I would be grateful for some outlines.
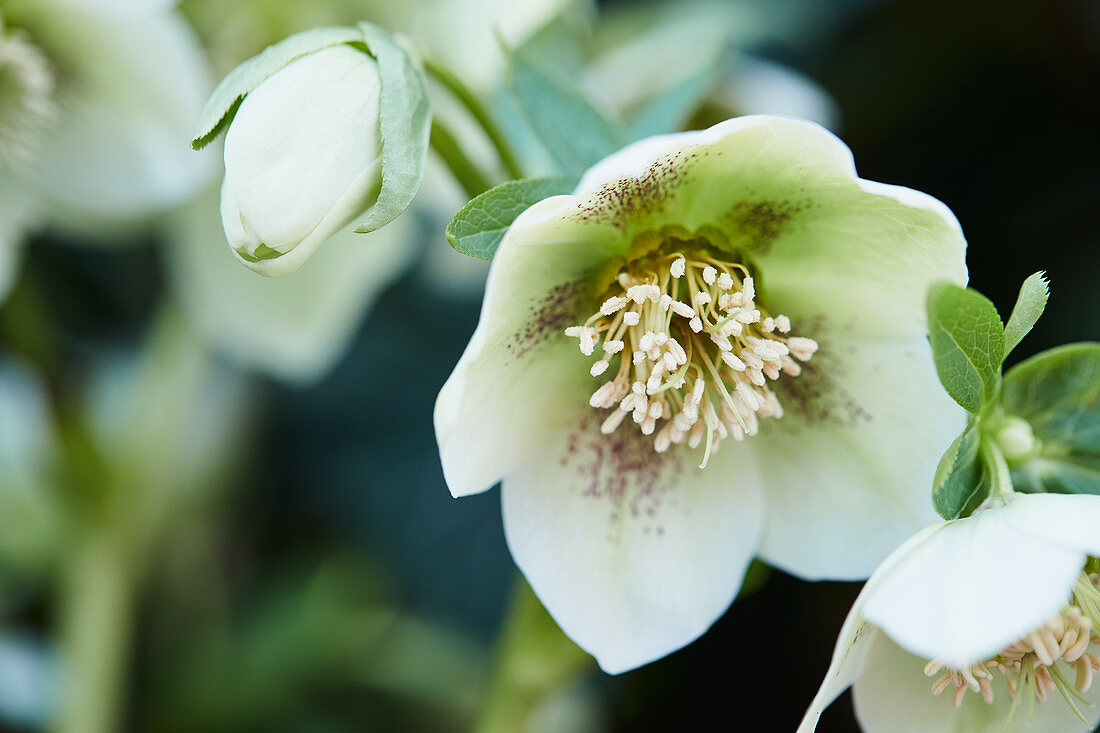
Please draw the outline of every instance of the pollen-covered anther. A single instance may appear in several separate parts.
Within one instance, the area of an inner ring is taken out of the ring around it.
[[[1100,638],[1096,631],[1100,621],[1100,593],[1096,589],[1097,574],[1082,573],[1077,583],[1069,606],[1043,626],[1025,635],[996,654],[964,669],[951,667],[937,660],[930,661],[924,668],[925,675],[934,678],[931,688],[932,694],[938,696],[950,687],[954,688],[951,697],[955,707],[961,707],[968,690],[978,693],[986,704],[993,704],[995,697],[993,681],[998,677],[1004,677],[1006,691],[1013,702],[1021,694],[1042,702],[1053,692],[1058,692],[1082,720],[1075,700],[1082,701],[1078,694],[1087,692],[1092,684],[1094,673],[1100,669]]]
[[[798,376],[802,370],[797,361],[808,361],[818,348],[811,338],[781,335],[790,332],[790,319],[783,315],[772,316],[756,301],[755,282],[743,265],[714,257],[707,243],[700,240],[697,248],[676,249],[668,242],[628,262],[614,277],[597,310],[584,324],[566,328],[565,335],[577,338],[582,355],[591,356],[602,342],[602,356],[589,367],[593,377],[609,372],[615,377],[595,391],[589,402],[594,408],[615,410],[601,425],[602,433],[614,432],[629,414],[643,435],[653,435],[655,451],[666,452],[674,443],[705,447],[702,466],[726,436],[740,440],[758,433],[760,418],[780,418],[784,412],[768,381]]]
[[[7,28],[0,17],[0,165],[22,166],[31,160],[37,148],[41,134],[56,114],[54,73],[47,56],[20,31]]]

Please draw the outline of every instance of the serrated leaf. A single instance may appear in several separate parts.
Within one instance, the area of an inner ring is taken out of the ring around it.
[[[566,174],[580,177],[590,166],[622,147],[627,142],[625,133],[618,124],[609,119],[589,102],[574,85],[544,69],[521,54],[513,54],[511,58],[511,89],[525,115],[547,150]]]
[[[499,185],[474,198],[456,214],[446,229],[447,241],[457,250],[473,257],[491,260],[505,233],[516,217],[532,205],[551,196],[570,192],[577,181],[573,177],[553,176],[548,177],[510,181]]]
[[[431,124],[431,112],[423,77],[408,55],[384,29],[362,21],[358,26],[368,50],[378,63],[381,86],[379,108],[382,145],[382,185],[378,198],[368,211],[367,217],[354,230],[359,233],[369,233],[392,221],[408,207],[419,190],[425,169]]]
[[[262,52],[239,65],[220,82],[209,98],[200,116],[199,124],[191,144],[192,149],[200,150],[214,140],[229,123],[244,97],[266,79],[297,58],[331,46],[363,40],[361,32],[357,28],[343,27],[321,27],[295,34],[267,48]]]
[[[941,283],[932,287],[928,296],[929,337],[939,378],[949,395],[972,414],[977,414],[996,394],[1004,352],[1005,334],[998,314],[992,303],[978,292],[947,283]]]
[[[964,432],[958,436],[942,457],[934,478],[932,495],[934,508],[944,519],[949,520],[964,516],[978,506],[989,493],[989,483],[985,480],[979,454],[981,436],[977,420],[972,419]]]
[[[1007,413],[1027,421],[1041,446],[1038,456],[1019,466],[1013,466],[1013,479],[1018,490],[1039,492],[1100,494],[1100,343],[1079,343],[1048,350],[1021,363],[1006,373],[1002,393],[1002,405]]]
[[[1044,311],[1049,295],[1048,283],[1043,272],[1037,272],[1026,279],[1021,288],[1015,305],[1004,329],[1005,337],[1005,358],[1013,350],[1033,327]]]

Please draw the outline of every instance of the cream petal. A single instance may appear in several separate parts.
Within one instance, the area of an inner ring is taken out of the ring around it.
[[[800,576],[815,579],[862,579],[896,546],[920,528],[938,520],[929,497],[939,458],[965,424],[965,414],[945,393],[939,383],[925,338],[902,341],[854,341],[809,331],[805,334],[820,337],[820,348],[798,377],[782,376],[774,388],[786,413],[781,419],[761,421],[761,433],[750,442],[759,459],[768,517],[761,555],[771,563]],[[795,321],[794,332],[805,324]]]
[[[1063,608],[1086,557],[1083,552],[1061,547],[1019,531],[1012,521],[1011,513],[1000,506],[948,524],[892,567],[868,595],[863,614],[906,650],[928,659],[938,659],[960,668],[989,656],[1048,621]]]
[[[407,269],[417,249],[415,245],[416,224],[411,213],[368,235],[353,233],[351,225],[335,235],[293,278],[269,279],[248,271],[227,251],[218,213],[217,190],[208,193],[174,217],[165,231],[170,244],[168,251],[169,272],[175,293],[186,313],[207,340],[242,364],[292,382],[307,383],[323,377],[341,359],[358,325],[375,298]]]
[[[577,341],[564,335],[565,328],[579,324],[598,307],[593,280],[609,258],[624,254],[627,246],[613,229],[585,219],[572,196],[557,196],[537,203],[517,218],[498,249],[490,269],[479,324],[457,366],[441,390],[435,409],[435,423],[444,474],[451,492],[457,496],[480,492],[494,485],[513,466],[525,459],[522,451],[533,442],[531,436],[541,432],[545,412],[564,400],[569,404],[584,404],[600,383],[589,376],[589,361],[579,351]]]
[[[1022,531],[1051,543],[1094,556],[1100,556],[1100,496],[1083,495],[1034,494],[1017,496],[1008,506],[1007,511],[1010,521]]]
[[[698,454],[675,448],[660,455],[653,450],[653,436],[645,436],[629,421],[608,437],[598,429],[603,416],[592,409],[561,404],[543,414],[542,434],[503,480],[502,499],[505,534],[514,559],[535,592],[561,627],[579,646],[595,656],[605,672],[619,673],[647,663],[685,646],[706,631],[733,601],[758,543],[764,508],[744,445],[723,445],[705,470],[697,469]]]
[[[18,277],[24,242],[27,231],[37,223],[39,203],[25,180],[10,172],[6,175],[0,175],[0,305],[2,305]]]
[[[998,675],[993,681],[994,702],[988,706],[978,693],[967,692],[958,710],[952,704],[953,685],[938,697],[932,695],[931,689],[934,679],[924,675],[923,670],[926,660],[908,653],[881,633],[873,643],[862,674],[853,685],[853,700],[857,718],[864,733],[1089,733],[1100,719],[1100,685],[1094,685],[1086,695],[1094,707],[1078,704],[1079,709],[1092,723],[1087,726],[1077,718],[1058,693],[1051,693],[1045,702],[1035,704],[1033,715],[1029,718],[1026,700],[1022,700],[1008,726],[1011,703],[1005,680]]]

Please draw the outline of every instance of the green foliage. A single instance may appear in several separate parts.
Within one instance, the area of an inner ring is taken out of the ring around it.
[[[996,398],[1005,348],[1004,328],[993,304],[978,292],[942,282],[931,289],[928,296],[929,336],[939,378],[949,395],[959,404],[973,414],[979,413],[984,405]]]
[[[1049,295],[1048,285],[1043,272],[1037,272],[1026,279],[1022,286],[1016,303],[1004,329],[1005,337],[1005,358],[1033,327],[1044,311]]]
[[[532,205],[551,196],[569,192],[575,184],[575,178],[555,176],[505,182],[474,198],[458,211],[446,229],[447,240],[456,250],[474,257],[491,260],[505,233],[516,217]]]
[[[407,54],[386,31],[370,23],[360,22],[359,27],[368,50],[377,60],[381,79],[380,126],[382,141],[382,187],[377,200],[367,213],[367,218],[354,229],[359,233],[371,232],[390,222],[409,206],[419,189],[425,169],[431,122],[431,113],[423,78]]]
[[[988,495],[990,487],[989,482],[985,480],[979,455],[981,436],[977,419],[971,419],[967,427],[950,446],[941,459],[935,475],[933,489],[933,503],[936,510],[945,520],[954,519],[972,512]]]
[[[566,174],[579,177],[592,165],[622,147],[627,141],[624,131],[591,104],[574,85],[542,68],[522,54],[513,54],[510,61],[511,90],[528,120],[547,150]]]
[[[592,658],[565,635],[523,579],[518,579],[505,625],[498,642],[497,657],[489,685],[482,702],[481,713],[473,729],[479,733],[508,733],[530,729],[540,706],[567,687],[577,682],[596,669]]]
[[[1100,343],[1079,343],[1048,350],[1016,366],[1005,375],[1001,402],[1006,413],[1025,419],[1040,442],[1039,455],[1012,469],[1013,481],[1019,491],[1100,494]]]
[[[201,114],[199,125],[191,144],[193,149],[200,150],[214,140],[230,123],[243,98],[265,80],[299,57],[336,45],[363,40],[362,34],[354,28],[342,27],[321,27],[295,34],[269,47],[256,56],[244,62],[224,78],[215,89]]]

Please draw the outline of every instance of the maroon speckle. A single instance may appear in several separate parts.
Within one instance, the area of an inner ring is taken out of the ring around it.
[[[666,211],[670,199],[683,184],[684,178],[693,166],[696,159],[706,152],[692,151],[667,155],[653,163],[647,171],[639,177],[623,178],[606,184],[579,205],[581,219],[606,222],[619,229],[626,229],[652,216]]]
[[[688,468],[685,453],[676,446],[664,454],[654,451],[652,436],[643,436],[629,420],[610,435],[601,434],[599,427],[605,413],[593,411],[579,419],[569,436],[565,465],[585,478],[581,485],[582,495],[592,501],[607,502],[613,506],[608,516],[612,526],[626,517],[644,522],[641,529],[646,535],[664,536],[664,528],[658,524],[663,507],[676,505],[675,494]]]
[[[582,315],[578,295],[581,289],[577,282],[568,282],[557,286],[545,294],[542,298],[531,303],[528,309],[529,314],[522,329],[515,334],[507,347],[514,358],[519,359],[551,337],[565,338],[564,331],[567,327],[580,323],[587,314]]]
[[[772,384],[772,388],[786,412],[798,420],[785,418],[775,421],[764,421],[768,430],[790,432],[797,431],[799,424],[810,426],[828,424],[853,427],[859,423],[869,423],[874,419],[856,397],[836,379],[847,367],[840,349],[830,348],[830,341],[818,338],[819,348],[810,361],[802,364],[802,373],[796,378],[785,377]],[[796,326],[796,331],[811,334],[819,330],[813,327],[822,321],[820,316],[815,319],[803,319]]]

